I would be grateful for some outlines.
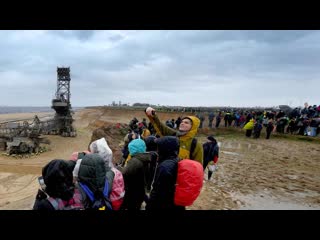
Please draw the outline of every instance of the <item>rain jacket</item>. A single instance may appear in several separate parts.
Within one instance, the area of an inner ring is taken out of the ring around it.
[[[215,163],[217,162],[219,155],[219,147],[216,141],[211,141],[213,142],[207,142],[203,144],[204,154],[204,165],[203,163],[204,170],[210,162]]]
[[[246,130],[253,130],[254,126],[254,120],[252,119],[246,124],[245,125],[243,128]]]
[[[115,168],[112,161],[113,159],[113,154],[104,137],[95,141],[90,144],[90,150],[91,152],[99,154],[104,160],[106,169],[106,176],[111,187],[113,188],[110,188],[110,199],[112,206],[114,210],[118,210],[123,202],[123,198],[125,193],[124,186],[124,180],[122,174],[119,170]]]
[[[106,178],[106,172],[105,163],[103,159],[100,155],[96,154],[87,154],[81,159],[77,161],[77,164],[75,168],[76,171],[78,163],[79,165],[80,163],[77,174],[75,176],[75,171],[74,172],[74,176],[78,178],[78,182],[86,184],[93,193],[100,192],[102,193],[104,189]],[[83,198],[83,204],[86,209],[91,207],[91,203],[92,204],[90,200],[85,193],[80,187],[79,189]],[[111,188],[110,186],[109,184],[109,188]]]
[[[37,194],[35,203],[33,207],[34,210],[70,210],[83,209],[82,200],[81,196],[78,191],[75,187],[73,180],[72,172],[75,165],[74,161],[67,161],[58,159],[54,159],[47,164],[42,170],[42,176],[44,180],[46,187],[44,191],[39,190]]]
[[[180,132],[174,129],[169,128],[165,124],[160,121],[157,115],[153,115],[152,117],[148,116],[148,117],[150,121],[153,125],[157,132],[160,136],[177,136],[179,139],[180,148],[179,153],[179,159],[190,159],[195,160],[203,164],[203,150],[202,146],[200,142],[197,142],[197,144],[194,151],[193,152],[191,157],[190,155],[190,151],[191,147],[192,139],[196,136],[198,128],[200,124],[200,120],[196,117],[195,116],[191,116],[185,117],[191,119],[192,123],[192,126],[190,130],[186,134],[182,135],[183,133]]]
[[[177,177],[178,157],[179,145],[179,140],[175,137],[171,136],[168,136],[157,139],[156,141],[158,145],[158,153],[159,155],[158,166],[155,174],[154,181],[150,195],[149,201],[148,201],[146,206],[146,210],[163,209],[179,209],[184,208],[180,206],[176,206],[174,203],[175,186]]]
[[[134,139],[136,140],[131,141],[129,145],[129,151],[132,158],[127,162],[126,166],[122,169],[122,173],[124,178],[125,188],[125,194],[123,203],[121,208],[123,209],[136,210],[140,209],[146,195],[145,188],[147,184],[146,179],[146,172],[148,171],[151,158],[149,153],[146,153],[146,146],[143,140],[139,139]]]

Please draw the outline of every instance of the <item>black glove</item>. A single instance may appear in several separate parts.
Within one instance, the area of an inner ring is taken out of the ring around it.
[[[39,200],[46,199],[47,197],[47,195],[43,190],[39,189],[37,195],[36,194],[36,199]]]

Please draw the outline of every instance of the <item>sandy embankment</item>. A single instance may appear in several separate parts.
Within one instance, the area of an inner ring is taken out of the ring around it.
[[[66,138],[59,136],[46,136],[51,142],[49,148],[50,150],[37,156],[32,156],[29,158],[15,158],[6,156],[0,153],[0,209],[31,209],[35,195],[39,186],[36,178],[41,175],[42,167],[48,162],[53,159],[68,159],[73,151],[86,150],[91,137],[91,131],[85,128],[89,122],[81,118],[81,113],[77,111],[74,117],[76,118],[75,125],[78,129],[78,137],[74,138]],[[32,120],[36,114],[41,120],[45,117],[52,115],[52,113],[21,113],[17,114],[0,114],[0,122],[21,119],[28,119]],[[81,120],[77,121],[79,115]]]
[[[54,113],[52,112],[42,112],[40,113],[23,113],[5,114],[0,114],[0,123],[2,122],[15,120],[26,119],[30,119],[31,122],[35,115],[36,115],[40,118],[48,117],[50,116],[54,116]]]

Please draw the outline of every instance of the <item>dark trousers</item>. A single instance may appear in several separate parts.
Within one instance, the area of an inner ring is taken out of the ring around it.
[[[298,132],[299,135],[304,135],[305,127],[306,126],[301,126],[299,130],[299,134]]]
[[[218,128],[220,123],[220,121],[217,121],[216,124],[216,128]]]
[[[272,129],[267,129],[266,133],[267,133],[266,139],[269,139],[272,131]]]
[[[246,135],[247,137],[251,137],[252,131],[253,130],[246,130]]]
[[[203,170],[204,172],[209,162],[205,160],[203,162]]]

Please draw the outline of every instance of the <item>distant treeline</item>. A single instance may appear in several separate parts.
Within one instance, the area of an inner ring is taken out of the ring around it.
[[[267,107],[241,107],[243,108],[237,107],[192,107],[170,106],[161,106],[148,104],[136,103],[131,106],[96,106],[86,107],[89,108],[99,108],[103,107],[115,109],[139,110],[140,110],[144,109],[148,107],[152,107],[157,110],[155,111],[166,112],[189,112],[193,113],[204,112],[217,112],[221,111],[224,112],[231,111],[229,112],[238,111],[261,111],[265,110],[269,111],[272,110],[276,110],[275,108],[271,107],[265,108]]]
[[[28,113],[45,112],[54,112],[54,110],[50,107],[35,107],[29,106],[31,107],[25,106],[0,106],[0,114],[4,114],[19,113]],[[82,108],[80,107],[73,107],[72,110],[76,111],[77,110]]]
[[[22,107],[16,106],[0,106],[0,114],[18,113],[25,113],[42,112],[50,112],[54,110],[49,107],[30,107],[20,106]]]

